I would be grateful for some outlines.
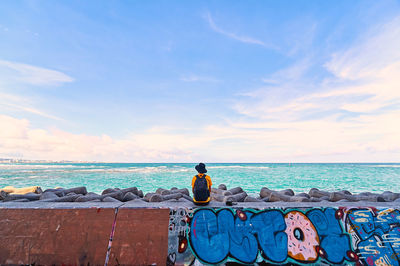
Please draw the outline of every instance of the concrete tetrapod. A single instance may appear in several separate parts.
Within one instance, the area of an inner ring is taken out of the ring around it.
[[[390,191],[386,191],[381,194],[381,195],[385,200],[386,201],[394,201],[399,198],[400,198],[400,193],[394,193]]]
[[[213,188],[211,188],[211,193],[218,194],[218,195],[229,196],[234,194],[230,191],[224,190]],[[239,191],[238,193],[240,193]]]
[[[264,202],[262,200],[249,196],[247,196],[244,200],[244,202]]]
[[[62,197],[54,198],[39,200],[41,202],[73,202],[79,197],[83,195],[77,194],[73,194],[71,195],[64,196]]]
[[[157,194],[164,195],[168,195],[178,193],[184,194],[189,196],[190,194],[189,195],[189,190],[186,188],[181,189],[175,188],[171,188],[171,190],[164,189],[162,188],[158,188],[156,191]]]
[[[341,201],[342,200],[346,200],[350,202],[364,201],[375,202],[385,202],[385,200],[380,194],[367,196],[354,195],[350,195],[338,192],[332,192],[330,195],[329,200],[333,202]]]
[[[189,190],[187,188],[183,188],[181,189],[171,189],[171,192],[176,193],[180,193],[185,195],[190,196]]]
[[[308,197],[300,196],[291,196],[289,200],[291,202],[310,202],[310,199]]]
[[[279,191],[271,190],[265,187],[262,187],[260,191],[260,196],[261,198],[270,197],[271,194],[273,193],[277,194],[282,195],[282,198],[287,198],[283,196],[294,196],[294,194],[293,190],[289,189],[287,189]],[[279,195],[275,195],[274,198],[277,196]]]
[[[53,192],[45,192],[41,194],[40,199],[41,200],[45,199],[49,199],[60,198]]]
[[[174,199],[179,199],[183,197],[183,194],[181,193],[177,193],[166,195],[161,195],[157,193],[153,193],[155,194],[151,195],[148,201],[151,202],[160,202],[169,200]]]
[[[106,197],[112,197],[120,201],[122,201],[124,194],[121,190],[118,191],[102,195],[98,195],[94,193],[95,194],[83,195],[80,196],[74,201],[79,202],[84,202],[96,200],[101,200],[105,198]]]
[[[331,192],[322,191],[316,188],[311,188],[308,194],[311,196],[309,197],[315,197],[319,198],[325,196],[330,197]]]
[[[233,194],[231,195],[239,194],[237,193],[242,193],[243,191],[244,190],[240,187],[237,187],[227,190]]]
[[[246,192],[243,192],[229,196],[226,196],[224,200],[224,202],[230,201],[233,202],[243,202],[246,197],[248,196]]]
[[[153,193],[149,192],[151,193],[146,193],[144,197],[144,200],[148,202],[150,201],[150,199],[152,196],[157,194],[157,195],[161,196],[162,195],[155,193]]]
[[[41,194],[32,193],[28,193],[26,194],[7,194],[4,199],[4,201],[11,201],[25,199],[31,201],[39,200],[41,196]]]
[[[227,186],[224,184],[220,184],[218,187],[218,189],[223,190],[227,190]]]
[[[225,198],[226,197],[220,194],[212,193],[211,193],[210,197],[211,201],[214,201],[223,202]]]
[[[127,192],[123,197],[122,201],[124,202],[133,200],[138,198],[140,197],[131,192]],[[104,202],[104,199],[103,200]]]
[[[86,187],[76,187],[74,188],[66,189],[60,188],[62,189],[48,189],[43,192],[51,192],[55,193],[58,197],[64,196],[69,193],[72,192],[76,193],[77,194],[87,195],[87,191]]]
[[[108,196],[102,199],[104,200],[101,201],[106,202],[120,202],[120,201],[114,198]]]

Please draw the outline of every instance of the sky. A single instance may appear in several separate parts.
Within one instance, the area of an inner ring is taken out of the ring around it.
[[[310,1],[93,1],[0,1],[0,158],[126,162],[400,162],[400,1]]]

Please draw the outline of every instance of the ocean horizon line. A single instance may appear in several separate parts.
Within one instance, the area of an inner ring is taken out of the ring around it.
[[[61,164],[68,163],[82,164],[86,163],[97,164],[197,164],[200,162],[138,162],[114,161],[103,161],[81,160],[58,160],[36,159],[18,159],[4,158],[0,158],[0,163],[57,163]],[[391,162],[385,161],[363,162],[348,161],[350,162],[341,161],[333,162],[326,162],[322,161],[318,162],[305,162],[307,161],[299,162],[289,162],[291,161],[285,162],[213,162],[201,161],[207,164],[400,164],[400,161],[396,162],[390,161]]]

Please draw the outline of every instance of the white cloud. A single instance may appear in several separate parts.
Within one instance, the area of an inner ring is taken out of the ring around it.
[[[259,45],[264,47],[273,49],[277,49],[277,47],[276,46],[254,38],[247,36],[227,31],[217,26],[210,13],[205,13],[205,18],[212,30],[223,35],[235,40],[245,43]]]
[[[267,147],[280,158],[287,151],[287,158],[295,158],[297,153],[304,161],[316,159],[338,161],[399,161],[400,157],[400,118],[400,49],[400,16],[388,23],[370,30],[348,49],[334,54],[331,59],[324,65],[335,77],[323,81],[319,84],[310,84],[310,86],[319,87],[318,92],[314,92],[283,98],[283,91],[291,92],[291,86],[303,86],[307,84],[304,70],[307,69],[307,64],[297,64],[266,79],[270,86],[243,94],[247,99],[237,103],[235,108],[239,113],[251,118],[231,124],[238,130],[230,130],[234,132],[257,130],[261,133],[250,137]]]
[[[199,136],[168,133],[169,129],[163,128],[153,128],[143,133],[133,133],[123,138],[116,139],[104,134],[100,136],[81,134],[75,134],[54,128],[47,129],[39,128],[32,128],[27,119],[20,119],[4,115],[0,115],[0,157],[10,157],[14,154],[27,159],[75,160],[86,160],[124,162],[188,162],[200,160],[201,156],[197,156],[195,150],[199,146],[209,139]]]
[[[387,68],[400,61],[400,16],[386,24],[378,25],[372,29],[365,35],[360,37],[356,45],[345,51],[336,53],[332,56],[332,60],[326,63],[327,69],[340,78],[348,80],[369,79],[370,77],[377,78],[386,75]]]
[[[116,139],[104,134],[98,136],[82,134],[75,134],[54,128],[47,129],[31,127],[29,121],[25,119],[19,119],[4,115],[0,115],[0,157],[22,157],[28,159],[81,160],[109,161],[114,162],[193,162],[198,161],[221,162],[268,162],[365,161],[396,161],[400,154],[400,127],[392,122],[400,115],[400,111],[387,114],[373,116],[362,116],[358,124],[348,121],[332,122],[332,120],[287,122],[232,122],[225,125],[210,125],[198,128],[192,132],[186,133],[170,133],[172,129],[166,128],[153,128],[141,133],[133,132],[125,137]]]
[[[16,62],[0,60],[0,112],[12,113],[16,113],[20,112],[32,114],[56,120],[62,120],[62,119],[45,111],[41,110],[33,106],[38,105],[34,101],[20,92],[18,93],[16,89],[29,88],[35,85],[48,86],[53,86],[68,82],[74,81],[74,79],[67,75],[61,72],[53,70]]]
[[[274,86],[243,94],[258,99],[256,104],[241,104],[236,108],[240,113],[264,119],[275,117],[288,121],[300,119],[307,111],[325,111],[333,113],[337,111],[343,111],[375,114],[380,109],[391,105],[400,104],[400,91],[398,87],[400,83],[400,53],[398,47],[400,47],[400,18],[396,18],[391,23],[378,27],[382,31],[372,30],[366,35],[362,37],[352,48],[340,53],[335,53],[330,61],[325,64],[326,68],[338,78],[327,80],[318,85],[320,88],[319,92],[310,93],[294,98],[289,98],[278,105],[271,105],[268,99],[274,96],[270,93],[273,89],[286,91],[288,85],[287,78],[293,79],[298,83],[305,83],[303,74],[307,64],[297,64],[287,69],[280,71],[267,80],[274,80]]]
[[[0,91],[0,111],[11,110],[12,112],[19,111],[36,115],[43,117],[52,119],[57,120],[64,120],[61,118],[38,109],[32,106],[33,105],[31,101],[25,97],[19,96],[13,94],[5,93],[1,93]]]
[[[270,76],[266,77],[267,78],[262,78],[262,81],[266,83],[279,84],[283,83],[282,82],[282,81],[291,82],[296,82],[300,79],[304,77],[304,75],[308,70],[311,64],[311,59],[309,58],[304,58],[285,69],[276,72]]]
[[[16,81],[36,85],[54,85],[74,81],[73,78],[61,72],[36,66],[15,62],[10,61],[0,60],[0,75],[4,77],[10,78],[10,76]]]

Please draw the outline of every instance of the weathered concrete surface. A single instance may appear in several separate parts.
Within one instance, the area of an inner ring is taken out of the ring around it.
[[[166,257],[168,250],[168,235],[169,213],[169,209],[136,209],[124,208],[119,210],[118,215],[116,229],[110,257],[109,265],[117,265],[118,263],[124,265],[165,265]]]
[[[0,209],[0,233],[1,237],[0,246],[0,264],[34,264],[38,265],[65,264],[71,264],[80,265],[89,263],[98,264],[104,263],[110,230],[114,217],[114,209],[95,209],[55,209],[51,210],[47,209]]]
[[[47,206],[52,208],[34,207],[29,208],[25,205],[19,205],[24,208],[13,208],[2,206],[0,210],[0,264],[14,264],[59,265],[63,264],[76,265],[104,265],[110,235],[115,215],[115,208],[119,205],[106,203],[98,204],[87,204],[81,208],[75,208],[78,204],[53,203]],[[169,209],[148,209],[126,208],[118,211],[114,240],[112,244],[110,259],[110,265],[120,264],[129,265],[148,265],[153,264],[164,265],[168,243],[168,231]]]

